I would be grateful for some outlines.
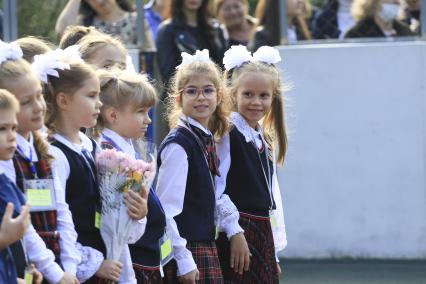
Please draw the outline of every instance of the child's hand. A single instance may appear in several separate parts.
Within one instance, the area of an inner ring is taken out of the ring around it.
[[[18,278],[17,279],[17,284],[26,284],[26,281],[24,279]]]
[[[179,282],[185,284],[196,284],[196,280],[197,282],[199,279],[199,273],[198,269],[196,269],[184,275],[178,277]]]
[[[96,276],[103,279],[114,280],[112,281],[118,282],[120,276],[122,271],[123,266],[120,262],[111,260],[104,260],[101,265],[101,266],[97,272],[96,271]]]
[[[6,207],[5,212],[3,216],[1,225],[0,230],[0,247],[3,248],[13,243],[22,238],[31,222],[29,210],[29,205],[22,206],[20,214],[16,218],[12,218],[14,209],[14,205],[12,203],[8,203]]]
[[[147,206],[147,194],[145,189],[141,187],[141,192],[140,194],[132,191],[128,191],[124,196],[124,202],[126,205],[128,209],[128,214],[131,218],[135,220],[139,220],[145,217],[146,216],[148,211]]]
[[[230,240],[230,267],[233,268],[235,273],[243,274],[243,271],[247,271],[249,267],[250,259],[251,254],[250,253],[245,237],[243,233],[239,233],[232,236]]]
[[[76,277],[66,272],[65,272],[63,277],[58,284],[78,284],[80,283]]]
[[[42,284],[43,280],[43,276],[40,271],[37,270],[34,266],[35,265],[31,265],[33,266],[33,284]],[[69,282],[72,283],[79,284],[79,282],[75,283],[76,282]]]

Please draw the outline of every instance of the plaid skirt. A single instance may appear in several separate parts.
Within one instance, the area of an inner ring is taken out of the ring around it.
[[[223,279],[216,247],[215,242],[194,242],[188,241],[187,245],[187,249],[191,251],[193,257],[199,271],[199,281],[196,283],[203,284],[224,284]],[[164,268],[164,274],[163,283],[168,284],[172,284],[179,283],[177,276],[177,267],[176,262],[172,259]]]
[[[163,284],[163,281],[160,273],[160,269],[159,268],[155,268],[147,267],[137,264],[133,263],[133,266],[135,274],[137,281],[138,284]]]
[[[105,279],[100,278],[96,276],[94,276],[92,277],[83,283],[88,284],[109,284],[114,283],[113,281]]]
[[[246,214],[240,212],[239,224],[244,229],[244,233],[251,254],[249,270],[244,272],[242,275],[234,272],[230,267],[230,244],[225,234],[221,233],[216,241],[220,262],[224,277],[225,283],[262,284],[272,284],[279,283],[279,278],[275,256],[275,251],[271,225],[268,217],[259,217]]]

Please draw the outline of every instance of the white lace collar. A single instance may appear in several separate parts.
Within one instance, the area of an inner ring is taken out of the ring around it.
[[[232,112],[230,116],[232,124],[236,127],[239,132],[244,136],[247,143],[254,141],[258,147],[262,147],[262,142],[266,143],[261,126],[259,124],[257,128],[260,130],[256,130],[251,127],[243,116],[237,112]],[[259,137],[260,134],[261,140]]]
[[[102,135],[108,138],[106,140],[105,138],[101,136],[101,140],[108,142],[108,139],[112,140],[112,142],[116,144],[123,152],[132,156],[135,156],[136,153],[132,142],[130,139],[126,139],[114,131],[108,128],[106,128],[102,130]]]
[[[181,117],[180,115],[180,119],[178,123],[179,126],[185,126],[185,122],[187,122],[196,127],[200,129],[204,132],[209,135],[212,135],[211,131],[207,128],[206,128],[197,121],[194,119],[188,116],[182,115]]]
[[[91,152],[93,151],[93,147],[92,140],[83,133],[79,131],[79,135],[81,142],[81,144],[77,144],[73,143],[67,138],[62,135],[57,133],[53,135],[53,138],[60,142],[72,150],[78,153],[78,154],[82,154],[82,151],[85,150]]]
[[[30,157],[32,158],[32,162],[38,162],[38,159],[36,150],[34,146],[34,141],[32,133],[30,133],[29,141],[22,136],[18,132],[16,136],[17,142],[17,147],[19,147],[19,151],[21,151],[21,155],[24,155],[24,157],[29,159]]]

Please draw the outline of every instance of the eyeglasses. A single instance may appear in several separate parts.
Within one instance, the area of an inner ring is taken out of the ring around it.
[[[183,94],[190,98],[194,99],[198,97],[201,92],[205,98],[212,98],[216,93],[216,88],[212,86],[208,86],[200,89],[195,87],[189,87],[185,88],[182,90]]]

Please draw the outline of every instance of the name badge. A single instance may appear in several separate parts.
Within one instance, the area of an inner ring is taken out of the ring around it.
[[[24,186],[27,200],[31,206],[31,212],[48,211],[56,210],[56,201],[55,196],[53,179],[32,179],[30,180],[24,180]]]
[[[275,215],[273,211],[272,211],[270,215],[270,221],[272,230],[274,230],[278,228],[278,223]]]
[[[32,284],[33,282],[33,269],[31,267],[27,267],[25,270],[25,273],[24,280],[26,284]]]
[[[220,230],[219,231],[219,227],[217,224],[215,227],[215,240],[217,240],[219,236]]]
[[[100,229],[101,225],[101,216],[100,212],[96,211],[95,214],[95,228]]]
[[[173,251],[171,239],[168,236],[166,232],[163,237],[159,239],[160,253],[160,264],[163,268],[173,257]]]

